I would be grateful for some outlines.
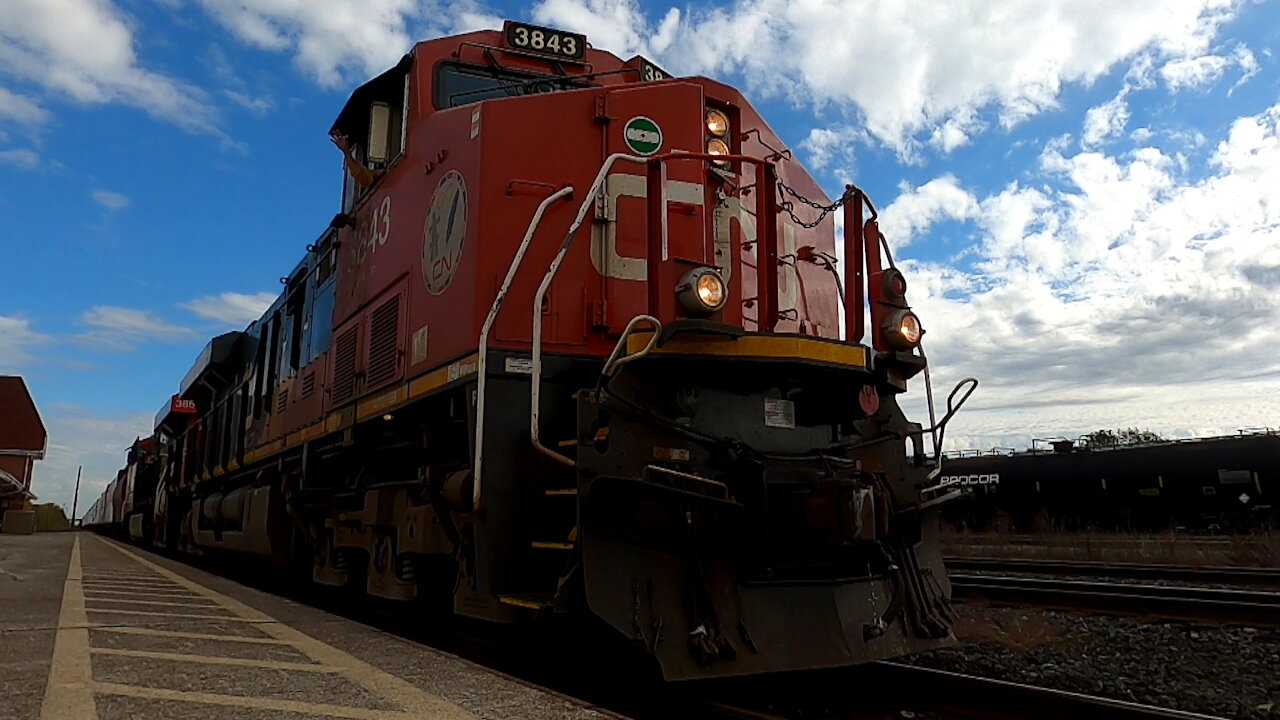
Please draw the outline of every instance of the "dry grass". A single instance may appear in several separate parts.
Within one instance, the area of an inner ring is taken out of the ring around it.
[[[1280,567],[1280,533],[1271,532],[1246,535],[1194,536],[1180,533],[1152,534],[1091,533],[1033,534],[1012,535],[992,532],[964,533],[944,530],[942,537],[945,554],[963,557],[1002,557],[1031,559],[1145,563],[1190,566]]]
[[[953,629],[957,639],[964,643],[993,643],[1016,651],[1025,652],[1044,645],[1059,642],[1067,635],[1067,629],[1038,611],[1024,614],[1017,609],[1004,609],[1000,611],[980,610],[975,606],[961,608],[959,618]]]

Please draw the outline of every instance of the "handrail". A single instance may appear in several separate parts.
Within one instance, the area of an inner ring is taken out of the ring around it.
[[[650,315],[642,314],[634,317],[628,323],[620,336],[618,341],[603,367],[601,374],[606,377],[611,376],[617,367],[642,358],[648,355],[656,345],[662,334],[662,323],[656,318]],[[648,322],[652,327],[652,334],[644,347],[637,352],[623,355],[623,351],[636,325],[642,322]]]
[[[672,152],[647,158],[648,235],[647,294],[650,314],[662,317],[671,309],[675,299],[663,292],[662,263],[652,262],[654,258],[667,259],[669,254],[666,190],[666,161],[688,161],[749,164],[755,167],[757,247],[756,280],[757,327],[760,332],[773,332],[779,320],[778,294],[778,230],[777,175],[774,163],[768,159],[743,155],[682,152]]]
[[[486,397],[487,355],[489,334],[543,215],[549,206],[563,198],[572,196],[574,189],[572,185],[567,185],[552,193],[539,204],[532,217],[522,240],[514,256],[501,286],[492,304],[479,336],[477,373],[478,377],[476,405],[475,448],[472,472],[473,476],[473,509],[480,507],[482,480],[482,467]]]
[[[540,393],[542,366],[542,303],[576,234],[614,164],[621,161],[647,166],[648,185],[656,191],[647,194],[650,213],[648,269],[650,316],[657,312],[655,298],[661,297],[657,288],[656,276],[660,258],[664,257],[667,246],[665,163],[674,160],[748,163],[757,167],[757,213],[763,262],[757,261],[757,293],[765,319],[757,324],[762,329],[772,330],[777,320],[777,229],[776,176],[773,164],[769,160],[743,155],[715,155],[704,153],[672,152],[646,157],[614,152],[606,158],[584,198],[579,210],[537,291],[532,306],[533,315],[530,438],[536,450],[566,466],[576,467],[574,460],[542,444],[539,431]],[[660,221],[652,221],[656,212]],[[640,355],[652,348],[652,343]]]
[[[598,193],[613,165],[620,160],[640,164],[647,164],[651,158],[615,152],[606,158],[584,198],[583,202],[560,247],[541,283],[532,303],[533,326],[532,337],[532,353],[530,438],[536,450],[566,466],[575,467],[576,461],[542,444],[540,440],[539,426],[541,373],[542,369],[542,304],[548,289],[589,209],[593,207]]]

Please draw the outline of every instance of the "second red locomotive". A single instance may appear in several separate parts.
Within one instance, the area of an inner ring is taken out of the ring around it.
[[[832,203],[737,89],[705,78],[673,78],[640,56],[624,61],[572,33],[509,22],[505,28],[421,42],[394,68],[356,89],[331,130],[344,158],[345,186],[337,216],[283,281],[286,289],[258,322],[212,340],[157,418],[155,437],[134,448],[122,504],[86,524],[119,524],[138,540],[178,551],[253,555],[283,565],[302,563],[314,582],[359,585],[375,596],[409,600],[427,595],[450,597],[456,613],[503,622],[532,620],[546,613],[593,614],[651,654],[669,680],[853,664],[933,648],[951,641],[950,591],[936,539],[936,504],[946,496],[920,425],[907,421],[895,399],[924,367],[920,321],[906,303],[906,281],[884,256],[874,209],[856,187]],[[844,216],[843,263],[837,263],[832,211]]]

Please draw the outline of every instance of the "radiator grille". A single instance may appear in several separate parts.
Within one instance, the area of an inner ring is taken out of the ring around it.
[[[334,346],[334,375],[332,401],[335,405],[345,402],[353,397],[355,389],[355,381],[357,338],[358,327],[352,327],[341,334],[337,339]]]
[[[398,364],[399,296],[397,296],[385,302],[371,313],[370,322],[369,353],[367,367],[367,379],[368,387],[378,386],[395,377]]]
[[[309,371],[303,378],[301,382],[300,393],[300,398],[303,399],[309,398],[314,392],[315,380],[315,371]]]

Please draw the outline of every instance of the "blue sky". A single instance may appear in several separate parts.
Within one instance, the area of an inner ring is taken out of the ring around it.
[[[84,463],[89,488],[103,486],[210,335],[246,324],[338,207],[341,169],[325,131],[353,87],[391,64],[415,41],[518,19],[582,31],[599,47],[652,58],[675,74],[705,74],[740,86],[831,192],[852,178],[881,206],[886,232],[909,273],[939,386],[975,374],[985,385],[947,434],[951,447],[1023,446],[1032,438],[1134,424],[1178,436],[1235,432],[1241,426],[1280,425],[1280,230],[1280,58],[1280,10],[1275,2],[1184,0],[1138,2],[981,0],[888,2],[747,0],[691,5],[603,0],[547,0],[531,3],[372,0],[7,0],[0,49],[0,372],[25,375],[50,428],[51,457],[36,470],[41,498],[68,504],[76,466]],[[923,415],[918,392],[909,409]]]

